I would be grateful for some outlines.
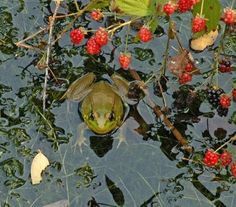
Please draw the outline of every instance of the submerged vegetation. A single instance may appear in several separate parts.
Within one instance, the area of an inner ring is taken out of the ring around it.
[[[117,0],[67,1],[59,0],[34,2],[27,0],[12,2],[3,0],[0,10],[0,73],[1,131],[0,146],[1,206],[42,206],[54,203],[63,206],[173,206],[190,206],[236,206],[234,195],[236,179],[236,69],[235,65],[236,53],[236,14],[234,2],[214,0]],[[89,129],[80,126],[84,122]],[[31,177],[36,176],[36,181]]]

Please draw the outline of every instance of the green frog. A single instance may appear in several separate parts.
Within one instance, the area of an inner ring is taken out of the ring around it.
[[[85,125],[84,124],[80,125],[78,128],[78,133],[79,135],[77,143],[80,147],[85,143],[85,138],[83,132],[86,124],[86,126],[95,133],[99,135],[105,135],[113,132],[121,126],[124,120],[127,113],[126,112],[127,104],[125,104],[127,99],[126,97],[129,87],[129,82],[117,74],[113,74],[111,77],[113,84],[111,84],[107,81],[103,80],[96,82],[96,77],[94,73],[88,73],[83,76],[72,83],[67,91],[63,97],[65,97],[70,100],[81,102],[80,107],[80,111],[84,120]],[[119,136],[119,144],[125,141],[124,136]]]

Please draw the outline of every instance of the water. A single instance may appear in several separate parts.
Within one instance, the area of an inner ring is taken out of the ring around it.
[[[181,149],[173,135],[160,119],[156,118],[145,102],[141,101],[133,111],[125,122],[124,132],[127,139],[127,144],[123,143],[117,149],[119,130],[108,137],[100,137],[87,130],[85,131],[88,147],[83,146],[82,153],[75,146],[77,138],[77,127],[82,121],[78,113],[78,103],[59,100],[70,83],[87,72],[95,71],[98,77],[109,78],[108,74],[115,70],[131,81],[132,79],[128,72],[120,69],[117,57],[124,49],[124,42],[125,28],[115,35],[113,41],[103,48],[103,52],[98,58],[86,55],[82,46],[75,47],[70,43],[68,31],[52,50],[50,66],[60,83],[51,78],[48,83],[47,111],[43,115],[42,108],[42,89],[44,81],[44,71],[37,69],[36,65],[41,55],[34,51],[16,47],[14,43],[34,33],[47,24],[48,17],[54,10],[54,3],[49,1],[13,1],[2,0],[0,7],[0,99],[1,107],[0,130],[1,134],[0,139],[0,200],[1,206],[42,206],[59,201],[61,205],[68,202],[70,206],[154,206],[235,206],[235,180],[230,174],[228,169],[214,169],[206,168],[199,162],[187,162],[182,159],[188,155]],[[166,102],[170,110],[168,117],[182,134],[186,136],[194,150],[194,154],[188,158],[193,160],[198,156],[202,157],[207,148],[216,148],[228,140],[236,131],[235,125],[228,122],[235,111],[235,103],[233,103],[226,117],[219,117],[206,100],[196,107],[195,102],[189,107],[181,106],[172,95],[179,88],[179,84],[171,73],[167,72],[168,81],[165,96]],[[147,80],[150,74],[159,70],[163,57],[167,37],[165,33],[156,38],[152,42],[144,44],[135,43],[130,40],[128,45],[133,57],[132,68],[136,69],[142,78]],[[32,186],[30,178],[30,165],[39,148],[49,159],[50,165],[43,174],[43,181],[38,185]],[[209,70],[213,61],[213,54],[219,42],[202,53],[192,53],[203,73]],[[186,14],[179,20],[177,15],[173,18],[178,21],[179,35],[185,48],[188,48],[188,40],[191,32],[187,22],[192,14]],[[235,79],[235,71],[230,74],[222,74],[218,76],[219,85],[227,92],[231,90],[233,78]],[[90,18],[86,15],[76,22],[76,26],[80,25],[86,28],[95,28],[106,24],[106,20],[100,23],[91,22]],[[232,39],[228,38],[227,52],[235,58],[235,41],[232,34]],[[156,104],[163,106],[162,99],[153,94],[153,83],[149,83],[149,91]],[[33,45],[42,44],[47,40],[47,36],[40,35],[28,43]],[[191,84],[195,87],[203,82],[203,75],[193,76]],[[71,19],[67,19],[57,22],[56,29],[60,32]],[[177,54],[173,48],[178,48],[176,41],[171,41],[170,55]],[[160,24],[165,32],[169,23],[163,18]],[[145,126],[150,128],[148,132],[137,130],[145,122]],[[235,146],[231,143],[228,148],[235,153]],[[68,5],[73,9],[73,1],[68,1]],[[59,13],[65,12],[67,8],[60,8]],[[223,5],[229,5],[228,1],[223,1]],[[87,1],[81,2],[84,6]],[[131,34],[136,34],[132,29]],[[86,43],[85,39],[82,45]]]

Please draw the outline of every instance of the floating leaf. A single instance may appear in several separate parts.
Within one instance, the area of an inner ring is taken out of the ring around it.
[[[49,164],[48,158],[40,151],[39,151],[37,155],[34,158],[31,165],[31,177],[33,186],[35,184],[39,184],[42,179],[41,172],[42,174],[42,172]]]
[[[114,1],[114,3],[116,8],[117,6],[119,11],[123,12],[128,15],[141,16],[147,16],[152,15],[156,12],[155,11],[154,1],[150,0],[118,0]]]
[[[205,32],[209,32],[213,30],[216,30],[219,23],[220,18],[221,14],[221,6],[219,0],[213,0],[215,1],[209,0],[204,0],[203,8],[202,13],[207,20],[206,24],[207,26],[207,31]],[[201,5],[203,0],[194,5],[193,11],[193,15],[196,16],[196,15],[201,13]],[[200,34],[195,34],[198,36],[204,34],[202,33],[198,33]]]
[[[113,181],[106,176],[105,177],[107,186],[112,195],[114,200],[119,206],[123,206],[125,201],[124,198],[123,192],[119,189]]]
[[[214,31],[212,31],[206,34],[204,34],[204,35],[192,40],[191,41],[190,45],[191,49],[198,51],[202,51],[207,47],[213,45],[218,35],[218,31],[216,30]]]

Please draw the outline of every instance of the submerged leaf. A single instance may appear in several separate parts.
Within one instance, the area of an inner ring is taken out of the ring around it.
[[[105,177],[107,186],[109,190],[112,195],[114,200],[119,206],[123,206],[125,202],[123,192],[119,189],[121,188],[118,188],[114,182],[106,176]]]
[[[41,172],[42,174],[42,172],[49,164],[48,158],[40,151],[39,151],[37,155],[34,158],[31,165],[31,178],[33,186],[35,184],[39,184],[42,179]]]

